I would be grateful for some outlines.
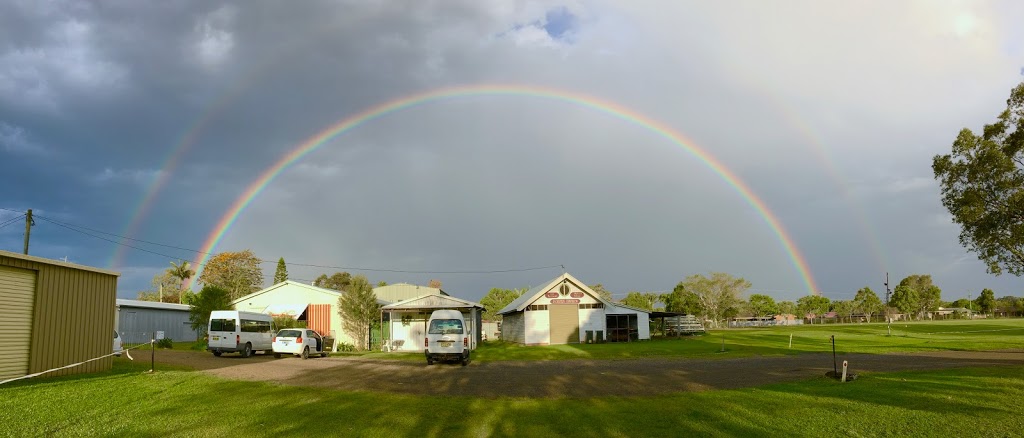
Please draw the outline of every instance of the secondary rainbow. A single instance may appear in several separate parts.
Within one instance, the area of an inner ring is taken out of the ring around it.
[[[337,136],[370,121],[395,112],[429,102],[445,99],[469,96],[501,96],[532,97],[565,102],[590,108],[644,128],[679,146],[702,162],[725,181],[751,206],[757,211],[779,240],[810,294],[818,294],[819,290],[802,255],[778,219],[761,199],[757,197],[747,184],[712,155],[665,124],[618,104],[575,92],[532,86],[502,85],[474,85],[437,89],[396,99],[372,107],[334,123],[289,151],[276,162],[265,170],[242,192],[216,224],[202,246],[196,276],[200,274],[211,253],[240,214],[283,170]]]

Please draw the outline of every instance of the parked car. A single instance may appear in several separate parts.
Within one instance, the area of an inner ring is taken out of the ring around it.
[[[428,327],[424,342],[426,360],[428,365],[433,365],[434,361],[459,361],[464,367],[468,364],[470,356],[469,343],[469,335],[461,312],[456,310],[435,310],[429,318]]]
[[[312,355],[318,354],[322,357],[326,357],[328,353],[324,351],[325,345],[324,339],[315,331],[310,329],[296,328],[281,329],[273,339],[272,346],[275,358],[281,358],[283,354],[295,355],[305,359]]]
[[[122,348],[122,343],[118,333],[114,330],[113,341],[113,351],[114,355],[120,357],[122,354],[123,349]]]

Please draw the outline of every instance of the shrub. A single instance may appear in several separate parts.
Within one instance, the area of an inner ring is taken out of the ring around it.
[[[168,338],[164,338],[156,341],[156,347],[160,348],[171,349],[173,348],[173,343],[172,339]]]
[[[338,344],[337,351],[348,352],[355,351],[355,347],[354,345],[350,343],[345,343],[343,342]]]

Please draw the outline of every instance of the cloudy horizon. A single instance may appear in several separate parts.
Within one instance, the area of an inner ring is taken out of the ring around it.
[[[445,89],[503,87],[554,91],[457,93],[380,114],[330,139],[284,169],[243,209],[213,251],[253,250],[262,259],[312,265],[411,271],[496,271],[551,266],[547,269],[486,274],[363,272],[372,281],[425,283],[435,277],[455,296],[477,300],[493,287],[532,287],[566,270],[588,284],[601,283],[620,298],[630,291],[667,291],[686,276],[718,271],[746,278],[759,293],[793,301],[809,291],[783,240],[789,238],[823,296],[849,300],[863,285],[883,294],[886,271],[892,284],[911,274],[931,274],[948,302],[990,287],[999,296],[1024,294],[1024,280],[1010,275],[994,276],[957,242],[959,230],[941,203],[930,165],[933,155],[947,153],[960,128],[979,129],[1003,111],[1010,89],[1024,79],[1024,5],[1017,2],[835,2],[741,3],[568,1],[384,3],[323,0],[298,5],[273,2],[0,2],[0,226],[30,208],[40,217],[32,229],[30,254],[120,271],[118,298],[132,298],[175,259],[195,260],[232,205],[270,168],[323,130],[388,102]],[[0,227],[0,249],[21,253],[23,221]],[[290,277],[306,282],[335,270],[291,265]],[[743,182],[785,233],[782,237],[736,186]],[[730,181],[700,157],[701,153],[738,179]],[[60,225],[87,226],[88,236]],[[265,279],[273,278],[274,263],[266,263]]]

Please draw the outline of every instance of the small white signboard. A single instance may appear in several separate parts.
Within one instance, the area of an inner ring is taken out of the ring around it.
[[[156,337],[154,337],[158,340],[160,340],[164,339],[165,336],[164,331],[156,331]]]

